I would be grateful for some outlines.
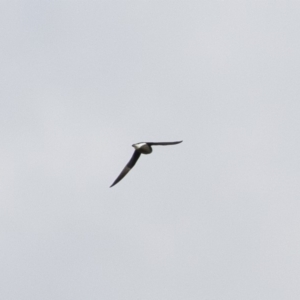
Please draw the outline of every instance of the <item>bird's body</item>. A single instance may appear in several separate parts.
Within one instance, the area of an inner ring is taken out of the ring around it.
[[[162,142],[158,143],[148,142],[142,142],[131,145],[135,148],[135,150],[132,157],[128,163],[117,178],[110,187],[111,187],[118,183],[133,167],[139,158],[141,154],[148,154],[152,153],[152,146],[155,145],[165,146],[166,145],[173,145],[181,143],[183,141],[178,141],[174,142]]]
[[[151,146],[147,143],[137,143],[132,145],[136,150],[137,151],[143,154],[149,154],[153,151]]]

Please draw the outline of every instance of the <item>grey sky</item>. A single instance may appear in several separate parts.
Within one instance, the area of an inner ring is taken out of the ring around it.
[[[296,300],[300,293],[300,100],[300,1],[139,1],[30,1],[1,1],[0,6],[0,74],[1,78],[0,103],[0,299],[19,300],[94,300],[153,300],[234,300]],[[184,143],[170,148],[156,147],[150,156],[143,156],[131,172],[115,188],[108,188],[132,156],[132,143],[146,141],[171,141],[183,139]]]

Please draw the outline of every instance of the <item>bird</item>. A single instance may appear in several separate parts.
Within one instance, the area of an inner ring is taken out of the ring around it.
[[[135,150],[130,160],[119,175],[115,180],[110,187],[112,187],[115,185],[124,178],[127,174],[134,166],[139,158],[141,154],[148,154],[152,153],[152,146],[160,146],[173,145],[181,143],[183,141],[176,141],[174,142],[142,142],[134,144],[132,146]]]

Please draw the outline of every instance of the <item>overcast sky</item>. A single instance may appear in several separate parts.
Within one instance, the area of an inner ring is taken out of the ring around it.
[[[1,299],[16,300],[256,300],[296,300],[300,292],[300,2],[294,1],[80,1],[0,1],[0,77],[0,289]],[[113,188],[109,187],[133,154],[132,143],[147,141],[171,141],[183,139],[183,143],[172,147],[156,147],[151,155],[143,155],[130,173]]]

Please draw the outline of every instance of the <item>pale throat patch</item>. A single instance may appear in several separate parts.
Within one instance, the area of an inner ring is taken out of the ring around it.
[[[142,146],[146,145],[146,143],[139,143],[134,145],[138,148],[144,147]]]

